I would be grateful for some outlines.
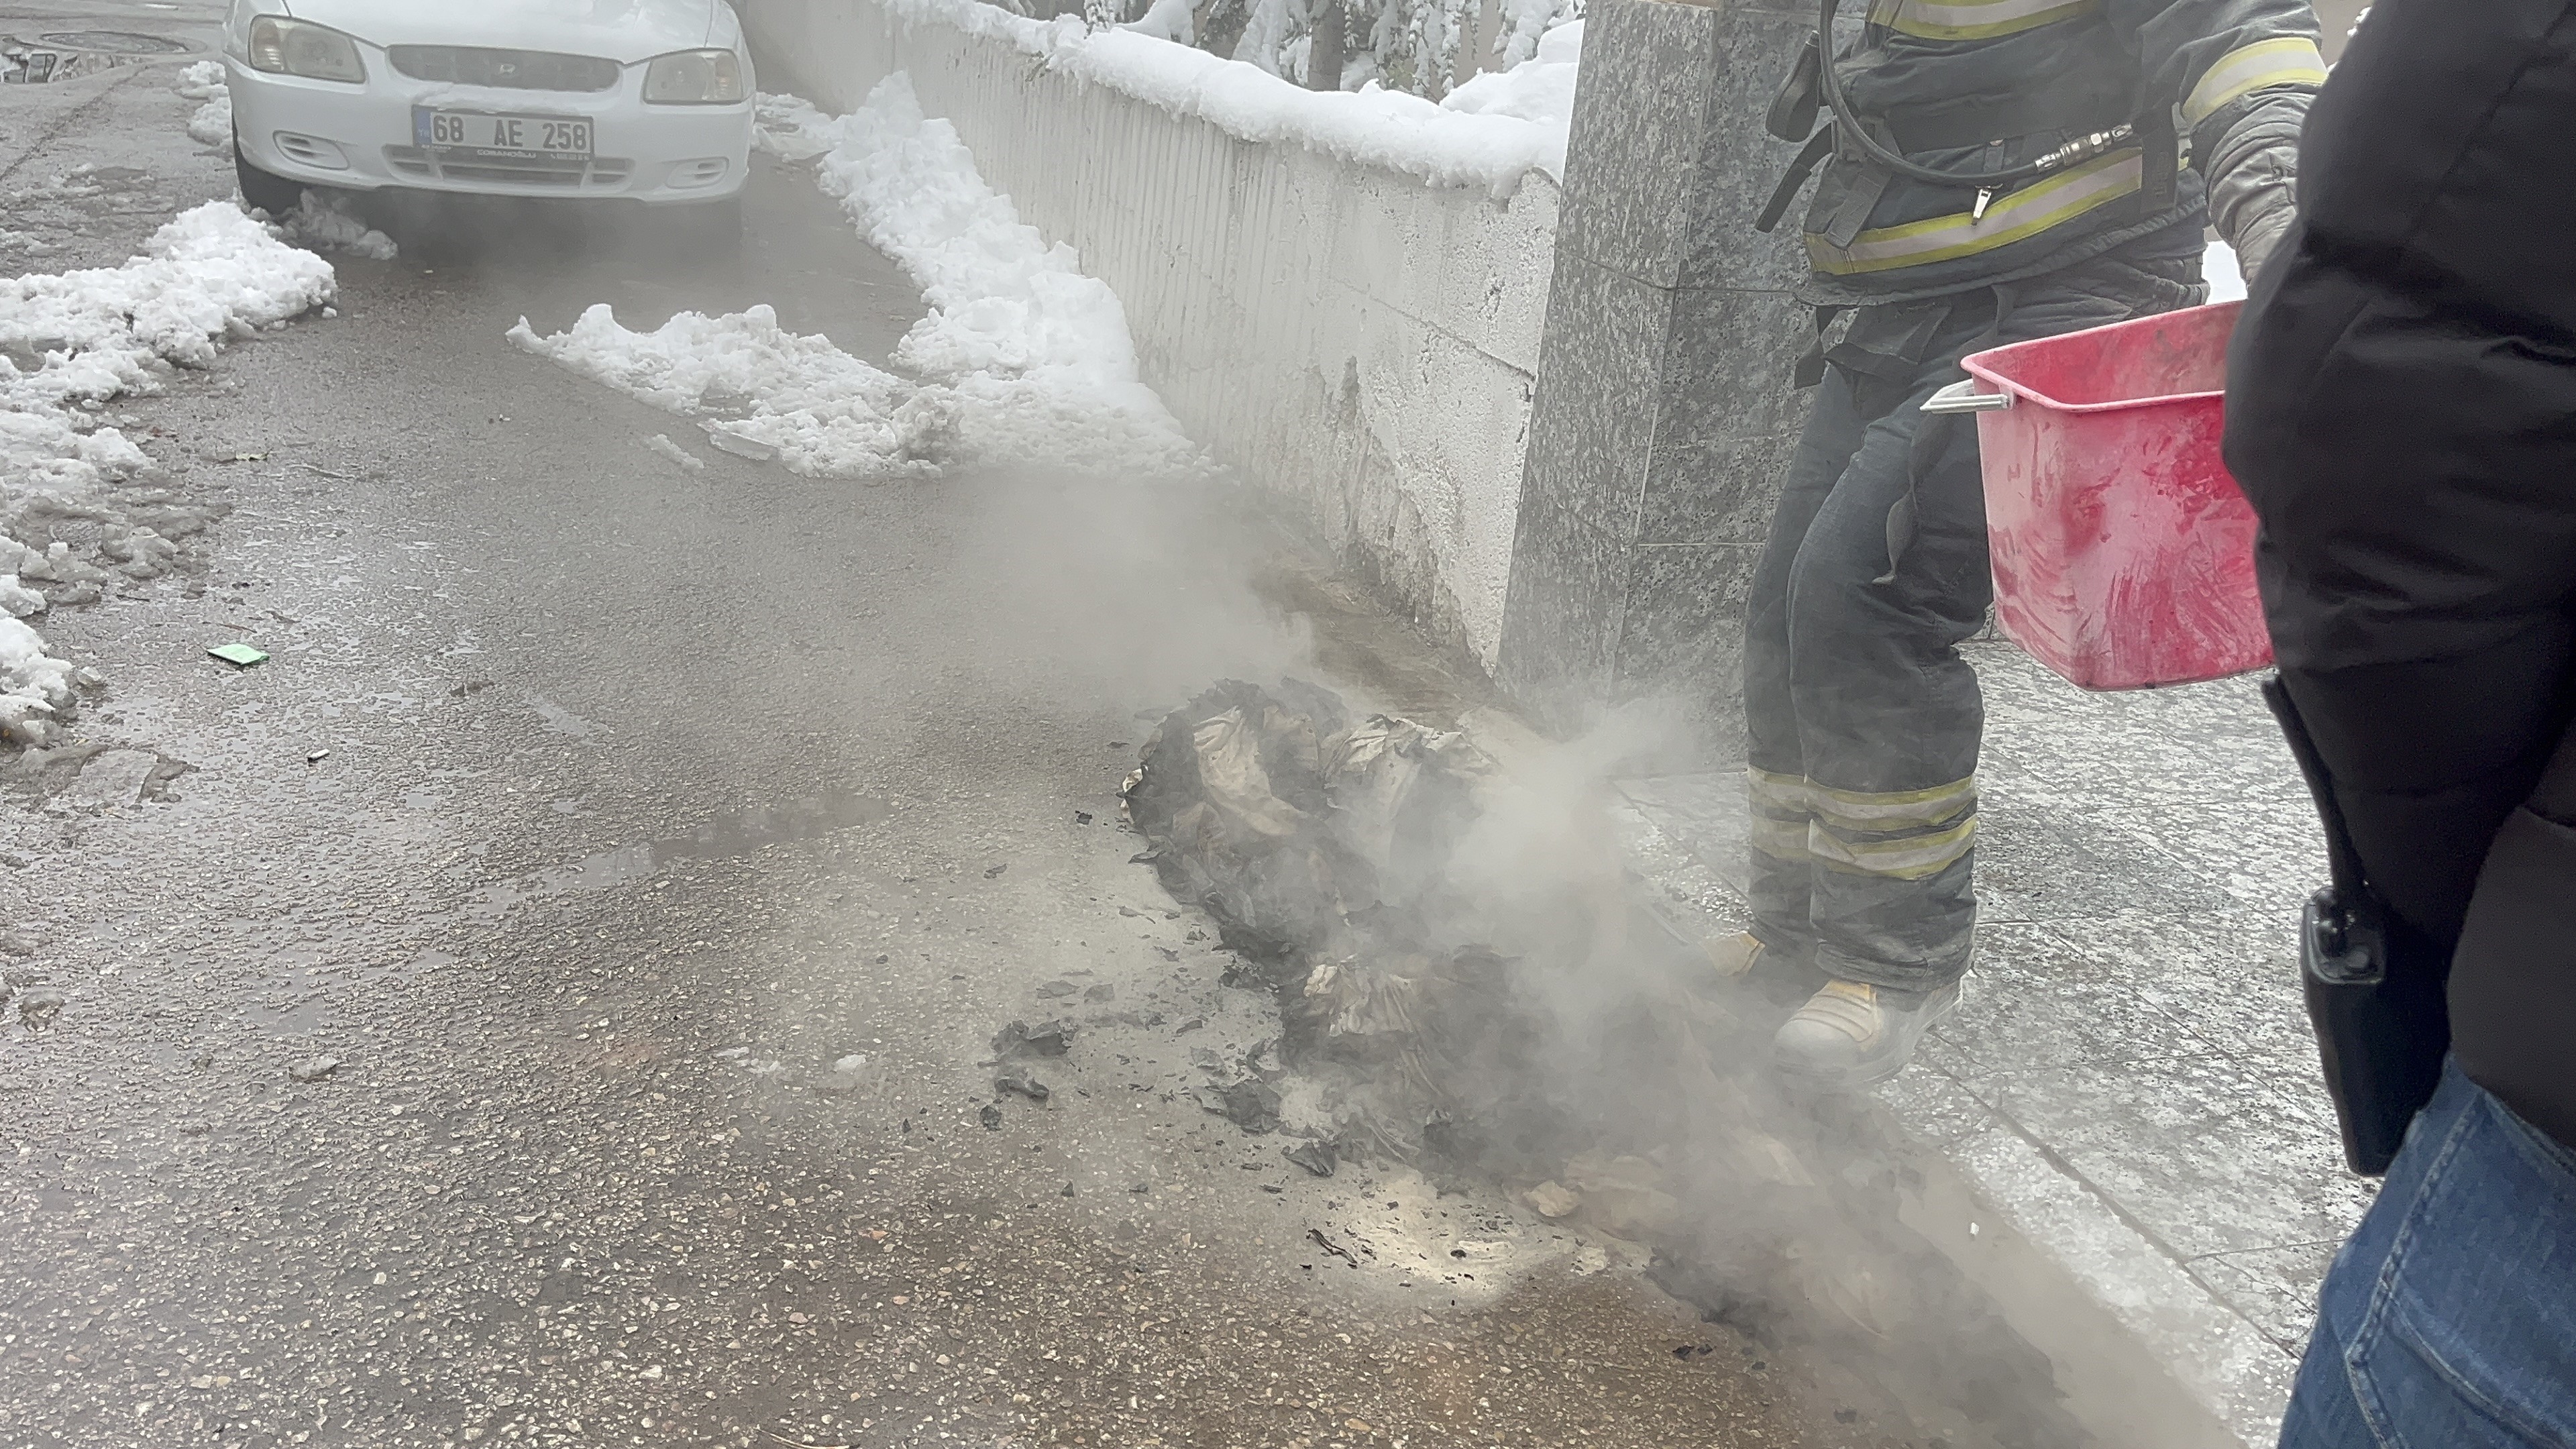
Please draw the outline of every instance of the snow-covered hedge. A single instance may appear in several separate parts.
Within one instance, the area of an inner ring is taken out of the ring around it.
[[[1346,92],[1316,92],[1248,60],[1230,60],[1136,27],[1095,27],[1076,15],[1034,20],[977,0],[884,0],[883,12],[897,22],[937,24],[1009,44],[1061,76],[1105,86],[1160,106],[1177,117],[1203,119],[1244,141],[1296,143],[1354,163],[1407,173],[1439,186],[1475,186],[1501,197],[1533,170],[1561,180],[1580,32],[1579,21],[1531,39],[1532,57],[1509,72],[1479,77],[1437,102],[1369,80]]]
[[[1553,28],[1581,19],[1585,0],[1078,0],[992,0],[1016,14],[1042,19],[1078,15],[1091,30],[1116,25],[1243,62],[1311,89],[1357,91],[1372,84],[1436,100],[1450,91],[1454,76],[1507,70],[1536,56],[1541,37]],[[1317,85],[1313,68],[1318,33],[1337,19],[1342,37],[1343,68],[1334,85]]]

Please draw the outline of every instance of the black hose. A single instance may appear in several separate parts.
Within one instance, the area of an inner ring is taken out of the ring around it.
[[[1876,141],[1862,126],[1842,94],[1835,62],[1836,50],[1832,31],[1839,0],[1819,0],[1818,52],[1822,62],[1819,68],[1822,93],[1839,127],[1875,163],[1896,174],[1931,184],[1990,191],[2043,176],[2094,150],[2106,150],[2111,142],[2125,138],[2132,128],[2126,125],[2103,134],[2098,145],[2076,143],[2030,162],[1997,171],[1968,173],[1946,172],[1916,163]]]

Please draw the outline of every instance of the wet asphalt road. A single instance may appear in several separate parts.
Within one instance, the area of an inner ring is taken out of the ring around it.
[[[715,453],[690,476],[642,446],[690,428],[507,347],[501,333],[522,314],[547,331],[606,301],[631,325],[769,301],[787,324],[880,359],[919,312],[918,293],[798,173],[763,170],[739,260],[707,260],[614,218],[584,229],[505,214],[481,237],[406,232],[401,262],[340,261],[342,315],[237,346],[212,373],[127,408],[181,496],[232,508],[185,574],[49,619],[48,637],[109,680],[69,748],[0,768],[0,969],[68,997],[48,1027],[0,1009],[0,1446],[615,1444],[1613,1445],[1890,1443],[1862,1410],[1643,1287],[1619,1245],[1553,1228],[1496,1195],[1356,1168],[1318,1181],[1190,1100],[1194,1047],[1241,1054],[1277,1031],[1266,996],[1219,985],[1227,961],[1130,860],[1113,797],[1143,723],[1220,674],[1259,676],[1307,656],[1313,625],[1273,617],[1241,581],[1273,548],[1223,488],[1157,489],[1131,480],[966,476],[882,486],[808,480]],[[118,258],[170,210],[230,190],[225,158],[186,142],[166,77],[107,79],[0,109],[24,271]],[[1082,1024],[1045,1105],[994,1097],[988,1041],[1005,1021],[1056,1015]],[[203,24],[196,6],[78,9],[85,23]],[[131,171],[71,201],[35,193],[82,161]],[[202,650],[241,639],[273,662],[233,673]]]

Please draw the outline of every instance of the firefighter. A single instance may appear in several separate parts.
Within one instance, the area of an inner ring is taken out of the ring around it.
[[[1797,1007],[1773,1038],[1780,1071],[1825,1090],[1863,1086],[1899,1071],[1925,1029],[1955,1007],[1972,950],[1982,696],[1958,645],[1983,626],[1992,595],[1974,419],[1923,409],[1936,391],[1962,380],[1966,353],[2202,303],[2204,231],[2212,223],[2251,276],[2294,220],[2293,176],[2301,121],[2325,74],[2310,0],[1875,0],[1857,31],[1837,30],[1837,0],[1821,0],[1816,33],[1772,109],[1771,130],[1807,144],[1758,224],[1767,231],[1821,165],[1804,232],[1819,336],[1798,377],[1817,392],[1750,587],[1745,654],[1753,924],[1749,934],[1709,945],[1718,972]]]

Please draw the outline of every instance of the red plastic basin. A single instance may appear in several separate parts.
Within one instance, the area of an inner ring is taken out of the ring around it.
[[[2241,304],[2227,302],[1995,349],[1966,357],[1962,366],[1987,392],[2008,394],[2011,406],[1977,414],[1998,622],[2006,635],[2065,679],[2088,690],[2114,690],[2198,682],[2264,667],[2273,657],[2252,570],[2256,519],[2221,459],[2225,352]]]

